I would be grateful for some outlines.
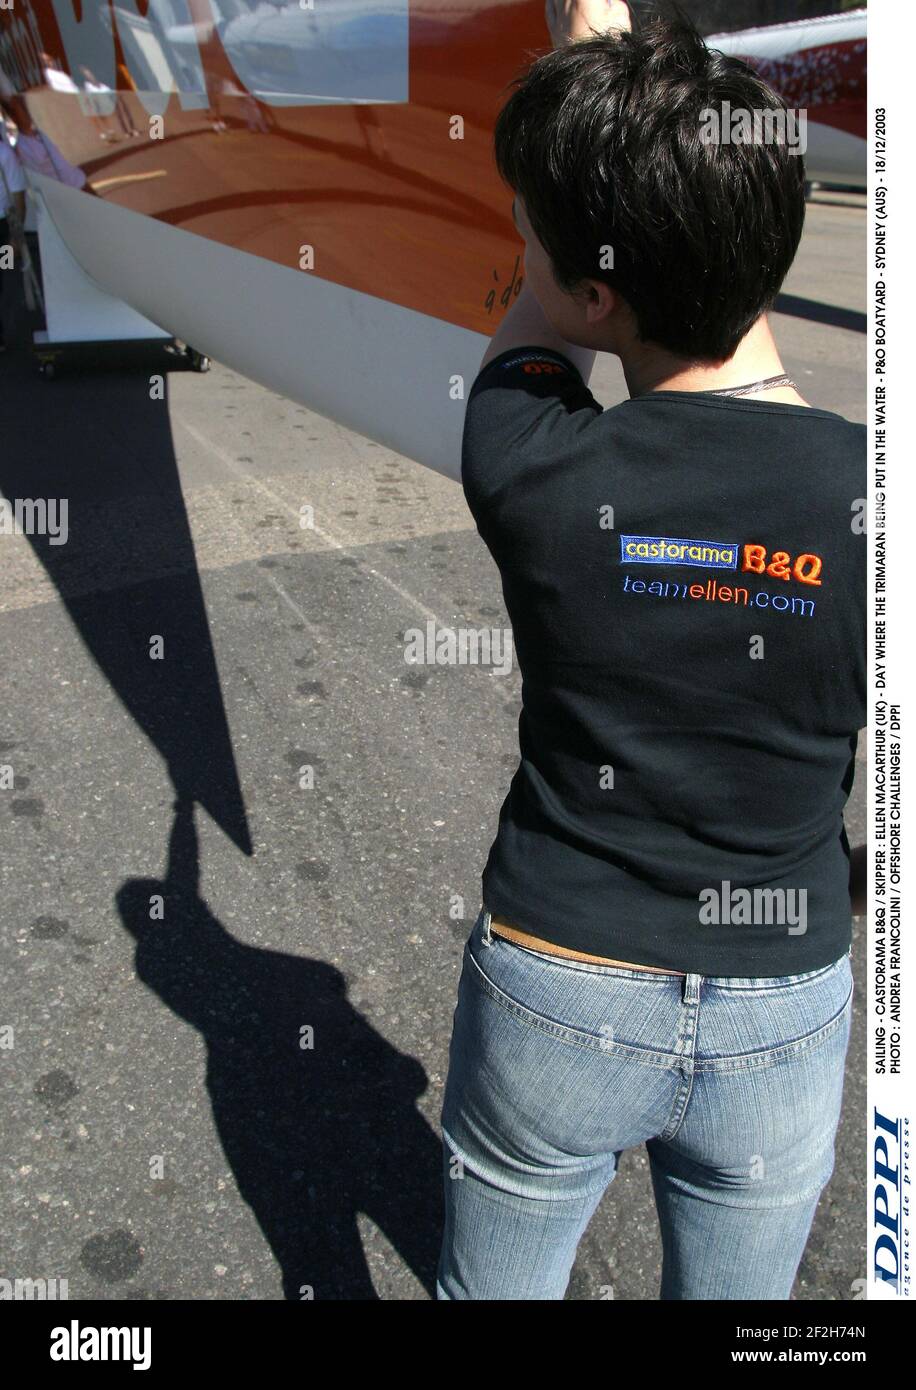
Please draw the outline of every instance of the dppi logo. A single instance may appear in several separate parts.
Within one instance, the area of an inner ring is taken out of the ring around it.
[[[874,1108],[874,1174],[875,1180],[873,1214],[874,1229],[881,1232],[875,1240],[873,1270],[875,1280],[886,1282],[899,1294],[900,1290],[900,1226],[901,1206],[900,1183],[900,1122],[887,1119]]]

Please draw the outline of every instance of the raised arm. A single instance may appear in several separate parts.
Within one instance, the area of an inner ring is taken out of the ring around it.
[[[513,347],[534,346],[550,348],[567,356],[579,370],[585,382],[589,381],[596,354],[593,350],[569,343],[555,330],[542,309],[526,278],[525,283],[494,334],[481,362],[481,369],[498,355]],[[554,48],[612,30],[628,30],[632,27],[629,6],[622,0],[545,0],[545,18]],[[523,232],[513,203],[513,215],[519,230]]]

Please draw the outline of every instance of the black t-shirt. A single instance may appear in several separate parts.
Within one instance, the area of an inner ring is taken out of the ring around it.
[[[532,346],[503,352],[480,372],[468,394],[461,475],[468,504],[499,570],[522,678],[520,756],[482,879],[483,899],[490,911],[553,943],[591,954],[707,975],[782,976],[813,970],[839,958],[850,946],[849,850],[842,814],[852,784],[857,733],[865,723],[866,540],[862,520],[866,484],[865,430],[831,411],[676,390],[651,393],[603,410],[568,357]]]

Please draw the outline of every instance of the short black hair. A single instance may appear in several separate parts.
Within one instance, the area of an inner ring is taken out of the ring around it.
[[[640,337],[693,361],[723,361],[732,355],[744,334],[775,299],[797,251],[805,216],[805,174],[803,156],[786,141],[712,142],[703,138],[703,112],[731,110],[787,112],[784,101],[741,60],[709,49],[688,19],[678,12],[633,32],[615,32],[571,43],[537,59],[514,83],[515,89],[497,118],[494,140],[497,169],[505,182],[522,197],[531,226],[550,257],[557,285],[571,293],[587,278],[601,280],[617,290],[633,311]],[[601,268],[602,247],[613,248],[613,268]]]

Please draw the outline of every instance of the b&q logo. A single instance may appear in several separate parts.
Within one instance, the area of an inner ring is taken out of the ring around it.
[[[791,578],[799,582],[812,585],[821,585],[822,559],[814,553],[802,553],[793,560],[788,552],[780,550],[774,551],[768,563],[766,547],[752,543],[743,545],[741,570],[788,581]]]
[[[822,558],[808,551],[793,558],[786,550],[775,550],[769,556],[765,546],[758,543],[725,542],[714,540],[693,540],[681,538],[625,534],[620,536],[621,564],[675,565],[698,568],[738,569],[740,560],[740,570],[787,581],[791,579],[810,585],[821,586]]]

